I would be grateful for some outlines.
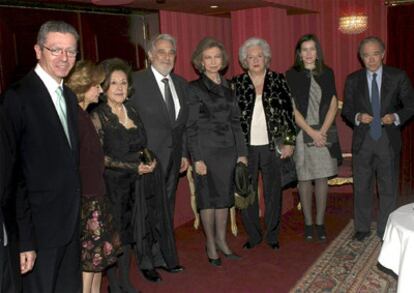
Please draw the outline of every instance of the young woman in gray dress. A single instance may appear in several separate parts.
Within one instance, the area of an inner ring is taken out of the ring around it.
[[[335,83],[333,71],[324,64],[321,46],[316,36],[308,34],[301,37],[297,43],[295,50],[295,65],[285,74],[293,96],[295,105],[295,121],[300,129],[296,142],[295,160],[298,179],[298,185],[301,203],[305,221],[305,240],[313,240],[312,200],[313,182],[316,200],[316,223],[315,228],[319,240],[326,240],[324,221],[328,188],[328,178],[337,174],[337,166],[342,160],[339,142],[336,132],[335,120],[337,109],[337,101]]]
[[[200,212],[202,222],[206,238],[206,251],[210,264],[217,266],[222,265],[217,250],[220,250],[228,259],[236,259],[240,257],[235,255],[229,247],[226,241],[226,228],[229,208],[234,205],[234,187],[233,180],[236,163],[240,161],[247,164],[247,152],[241,131],[239,109],[234,96],[227,82],[220,74],[221,70],[227,66],[227,58],[223,44],[212,38],[205,38],[198,45],[191,60],[200,73],[200,79],[191,82],[190,95],[190,114],[187,129],[188,143],[195,172],[194,176],[197,207]]]

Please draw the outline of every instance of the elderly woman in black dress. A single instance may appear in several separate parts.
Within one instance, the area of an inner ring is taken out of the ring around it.
[[[278,232],[279,234],[282,201],[281,182],[281,159],[287,158],[293,154],[296,133],[291,96],[287,83],[283,75],[270,70],[271,51],[269,45],[265,40],[257,38],[251,38],[246,40],[239,50],[239,61],[246,72],[234,78],[233,83],[241,113],[241,124],[244,137],[248,147],[249,171],[255,191],[258,186],[258,175],[260,170],[262,176],[264,193],[265,207],[266,242],[274,250],[279,250]],[[262,233],[259,220],[259,207],[256,200],[255,203],[242,211],[243,222],[249,238],[243,247],[247,249],[251,249],[262,241]]]
[[[312,199],[313,188],[315,191],[316,205],[316,232],[319,240],[326,240],[324,221],[328,188],[328,178],[337,174],[337,164],[343,160],[336,131],[335,120],[337,109],[337,102],[334,75],[333,71],[324,64],[322,49],[316,36],[309,34],[301,37],[297,43],[295,50],[295,65],[285,74],[292,92],[295,104],[295,120],[300,129],[296,143],[295,162],[299,181],[298,185],[301,203],[305,221],[305,240],[313,240]],[[314,182],[314,188],[311,183]]]
[[[103,92],[100,85],[104,79],[105,75],[103,68],[89,61],[79,61],[69,76],[66,80],[66,85],[76,94],[78,99],[80,156],[80,164],[79,168],[80,174],[82,191],[81,220],[81,255],[83,287],[83,293],[99,293],[101,284],[102,272],[107,267],[116,262],[120,246],[119,234],[115,232],[112,226],[112,217],[108,207],[108,201],[103,177],[104,169],[104,154],[96,131],[87,111],[89,105],[98,102],[99,95]]]
[[[221,251],[226,258],[233,259],[239,258],[229,247],[226,241],[226,231],[229,208],[234,205],[234,187],[233,180],[236,163],[240,161],[247,163],[246,156],[247,152],[240,127],[239,108],[228,83],[219,73],[227,66],[227,56],[223,44],[212,38],[205,38],[198,45],[192,57],[192,62],[200,74],[200,79],[191,82],[190,99],[190,113],[187,131],[188,143],[195,173],[196,201],[206,237],[206,252],[210,263],[215,266],[220,266],[221,262],[217,250]]]
[[[143,275],[148,281],[157,282],[162,279],[155,268],[162,268],[170,272],[182,271],[182,267],[178,266],[178,262],[169,207],[162,176],[156,160],[147,148],[147,140],[144,126],[137,112],[126,100],[132,90],[131,69],[124,61],[114,58],[103,62],[106,74],[105,80],[103,84],[105,103],[100,104],[93,112],[93,120],[101,139],[105,155],[105,178],[116,221],[120,230],[124,254],[119,257],[118,264],[119,272],[108,270],[108,275],[110,279],[111,293],[120,288],[124,291],[131,292],[136,292],[128,280],[130,263],[130,248],[132,244],[136,244],[137,261]]]

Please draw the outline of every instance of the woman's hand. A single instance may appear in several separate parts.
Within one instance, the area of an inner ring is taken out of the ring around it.
[[[322,147],[326,146],[327,138],[327,137],[326,133],[322,132],[323,131],[313,129],[309,135],[313,139],[315,147]]]
[[[281,151],[280,157],[281,159],[285,159],[293,155],[294,150],[294,146],[290,145],[282,145],[280,148],[280,153]]]
[[[203,161],[196,161],[194,166],[196,174],[203,176],[207,174],[207,167]]]
[[[148,165],[141,163],[138,165],[138,174],[141,175],[145,174],[152,173],[156,166],[156,160],[154,160],[151,162],[152,163]]]
[[[239,158],[238,156],[237,163],[240,162],[241,162],[247,166],[248,162],[247,157],[245,156],[240,156]]]

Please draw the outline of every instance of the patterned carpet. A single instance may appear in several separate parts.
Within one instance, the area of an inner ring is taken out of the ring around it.
[[[397,282],[394,277],[378,269],[377,264],[377,260],[381,245],[381,240],[374,234],[375,228],[373,225],[371,236],[362,242],[352,241],[353,229],[353,222],[351,221],[312,266],[307,271],[303,276],[290,291],[290,293],[321,292],[336,292],[340,293],[359,292],[386,292],[388,293],[397,292]]]

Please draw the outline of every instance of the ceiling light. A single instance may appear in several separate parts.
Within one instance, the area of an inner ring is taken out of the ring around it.
[[[216,5],[211,5],[210,8],[215,9],[216,9],[220,6]]]

